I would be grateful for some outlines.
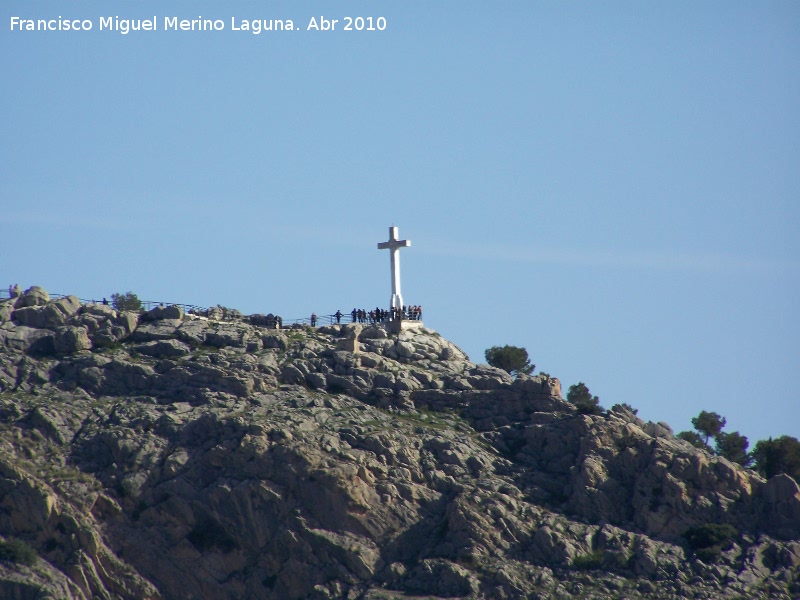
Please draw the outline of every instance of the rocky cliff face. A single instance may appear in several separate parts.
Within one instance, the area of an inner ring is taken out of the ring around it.
[[[380,328],[355,325],[276,331],[250,324],[193,318],[170,306],[144,314],[118,313],[106,306],[83,305],[74,297],[51,300],[43,289],[35,288],[0,305],[0,536],[26,542],[38,555],[29,565],[9,559],[0,562],[0,596],[6,598],[161,598],[165,599],[292,598],[607,598],[795,598],[800,596],[800,491],[795,480],[782,475],[765,482],[756,474],[677,440],[667,425],[643,422],[622,406],[602,416],[579,415],[561,396],[559,380],[542,376],[511,379],[504,371],[471,363],[459,349],[427,328],[393,335]],[[731,535],[714,545],[688,547],[682,533],[707,524],[727,525]]]

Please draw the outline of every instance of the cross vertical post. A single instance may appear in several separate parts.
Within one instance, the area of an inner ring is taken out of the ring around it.
[[[400,265],[399,248],[408,247],[412,244],[407,240],[398,240],[398,227],[389,227],[389,240],[386,242],[378,243],[377,249],[390,249],[390,259],[392,286],[391,307],[399,309],[403,306],[400,277]]]

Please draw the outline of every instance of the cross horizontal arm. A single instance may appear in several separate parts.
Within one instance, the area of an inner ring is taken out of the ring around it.
[[[412,243],[408,240],[391,240],[387,242],[378,243],[378,249],[392,249],[403,247],[410,247]]]

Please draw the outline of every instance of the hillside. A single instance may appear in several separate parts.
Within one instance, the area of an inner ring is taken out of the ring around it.
[[[457,347],[428,328],[391,333],[379,326],[351,325],[276,330],[253,325],[263,320],[214,321],[164,306],[140,315],[66,298],[51,300],[44,290],[33,287],[18,298],[0,302],[0,537],[0,598],[161,598],[165,599],[292,598],[800,598],[800,487],[786,474],[765,481],[757,474],[676,439],[667,424],[641,421],[627,407],[615,406],[603,416],[581,415],[562,398],[559,380],[544,376],[510,378],[504,371],[470,362]],[[35,556],[25,557],[19,547],[33,549]]]

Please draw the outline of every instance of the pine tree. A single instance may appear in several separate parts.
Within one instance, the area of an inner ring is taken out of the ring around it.
[[[709,439],[718,435],[726,424],[726,419],[718,414],[714,412],[701,411],[699,415],[691,420],[692,424],[696,430],[705,436],[705,444],[708,445]]]
[[[603,414],[603,409],[599,404],[599,398],[591,394],[588,388],[582,381],[577,384],[570,386],[567,396],[567,400],[576,406],[579,413],[584,414]]]
[[[518,347],[506,345],[502,347],[494,346],[485,351],[485,357],[489,365],[502,369],[514,376],[521,374],[529,375],[535,369],[535,365],[530,363],[527,351],[524,347]]]

